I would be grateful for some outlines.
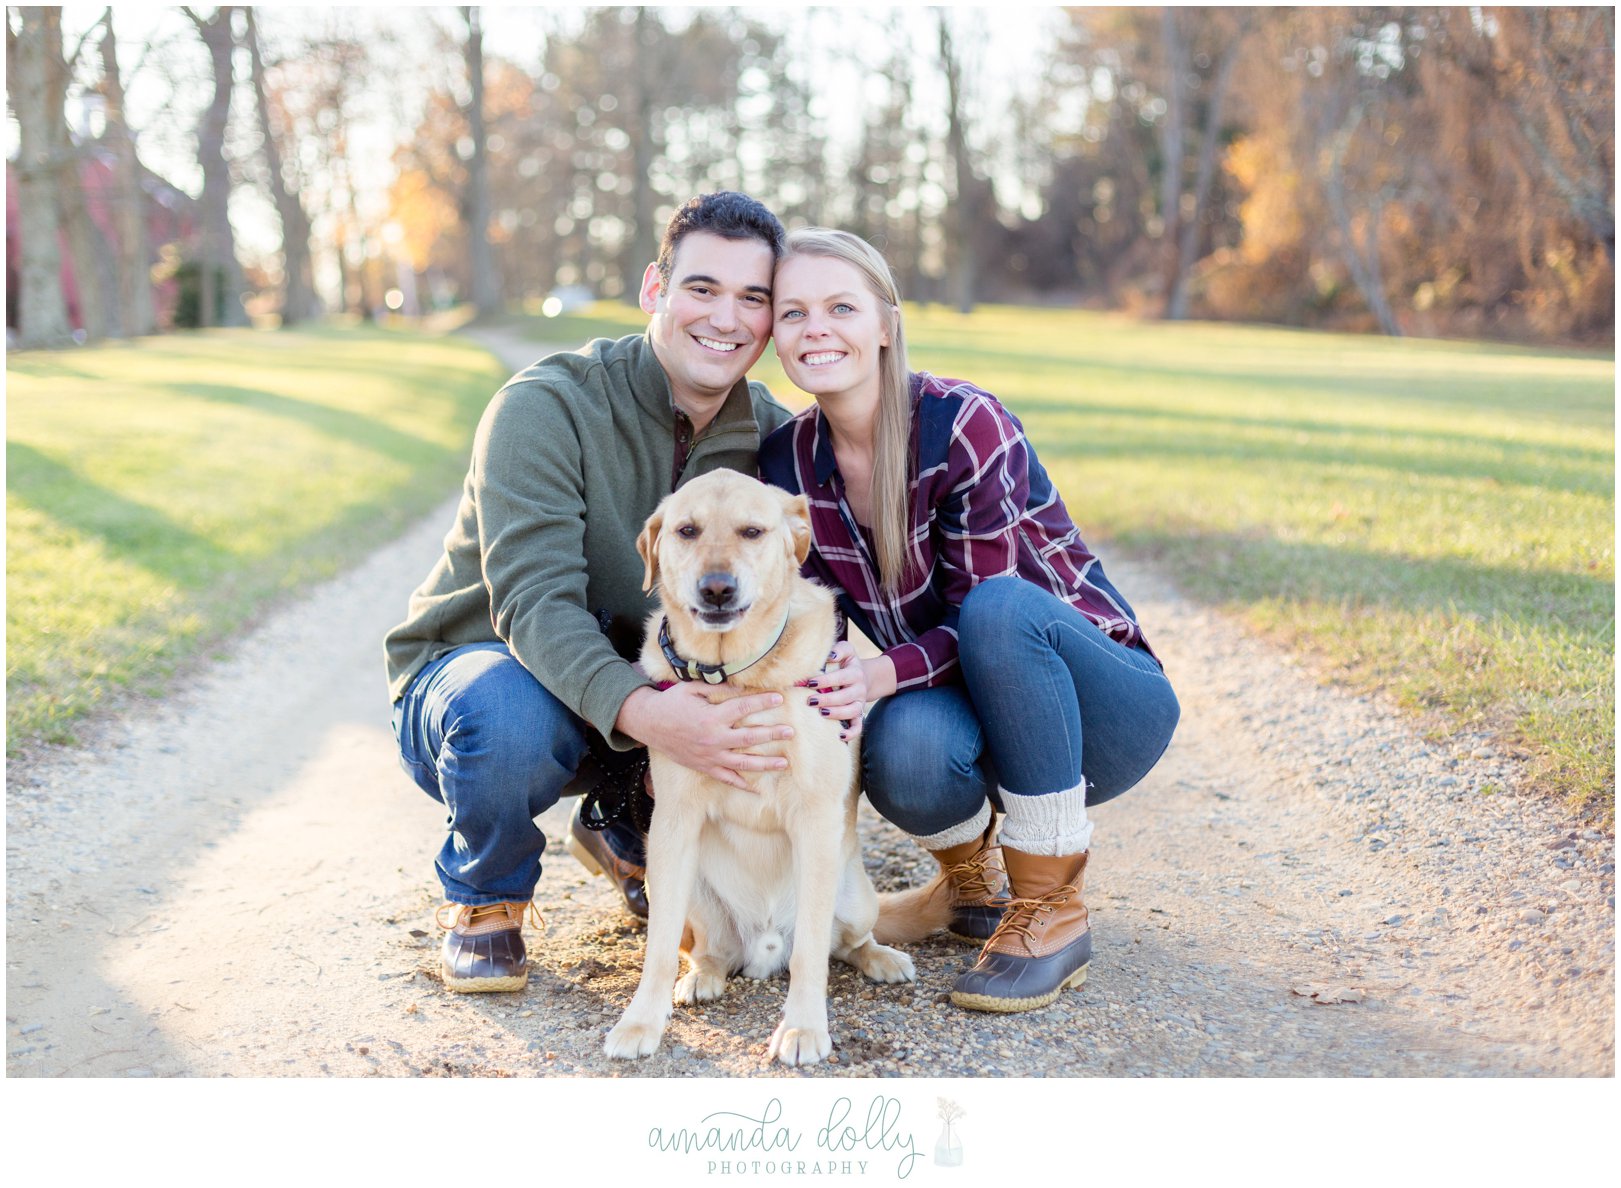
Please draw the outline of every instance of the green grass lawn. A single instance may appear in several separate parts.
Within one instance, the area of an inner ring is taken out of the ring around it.
[[[1487,727],[1530,755],[1536,780],[1548,791],[1612,815],[1614,796],[1614,364],[1612,356],[1471,343],[1389,339],[1204,323],[1166,325],[1067,310],[985,307],[969,317],[936,307],[907,311],[912,366],[973,381],[995,393],[1020,416],[1086,538],[1156,561],[1187,593],[1235,612],[1272,639],[1315,653],[1328,669],[1358,688],[1383,688],[1405,705],[1445,711],[1453,722]],[[534,333],[555,342],[641,330],[646,318],[633,308],[603,304],[572,317],[533,320]],[[789,403],[800,404],[769,350],[754,373]]]
[[[70,741],[73,722],[113,691],[157,692],[179,662],[243,624],[278,595],[340,572],[364,551],[388,541],[457,487],[478,415],[506,373],[483,350],[459,340],[370,329],[323,328],[282,333],[227,331],[167,336],[74,351],[15,353],[7,361],[7,752],[34,740]]]

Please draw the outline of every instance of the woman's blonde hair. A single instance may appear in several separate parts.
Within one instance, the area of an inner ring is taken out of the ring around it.
[[[910,532],[909,491],[911,408],[910,381],[898,290],[891,271],[880,252],[860,237],[840,230],[812,227],[789,232],[783,261],[798,255],[838,259],[855,267],[878,302],[878,312],[890,344],[880,348],[878,409],[874,433],[874,454],[871,499],[872,529],[882,590],[887,596],[896,594],[911,562],[909,543]]]

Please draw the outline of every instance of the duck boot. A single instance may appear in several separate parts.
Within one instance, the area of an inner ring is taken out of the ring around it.
[[[544,923],[531,904],[523,902],[501,902],[485,905],[443,904],[438,913],[439,923],[447,929],[441,948],[441,972],[445,987],[458,993],[514,991],[524,990],[527,982],[528,962],[522,930],[526,910],[533,912],[539,927]],[[454,910],[453,919],[447,920],[444,913]]]
[[[1087,911],[1080,895],[1088,853],[1052,857],[1033,855],[1003,847],[1002,853],[1013,896],[1005,908],[1001,923],[984,947],[977,964],[957,977],[950,996],[954,1004],[971,1009],[998,1012],[1016,1012],[1044,1007],[1055,1001],[1065,988],[1077,987],[1085,981],[1092,948]]]
[[[941,867],[951,894],[952,917],[946,928],[953,938],[977,945],[982,944],[995,933],[1009,900],[1007,876],[1002,864],[1001,851],[992,841],[995,826],[994,817],[981,837],[931,853]]]
[[[577,804],[571,817],[567,849],[590,873],[607,877],[618,890],[628,911],[644,922],[649,914],[646,891],[645,841],[633,826],[618,820],[599,830],[587,827],[583,814],[583,804]]]

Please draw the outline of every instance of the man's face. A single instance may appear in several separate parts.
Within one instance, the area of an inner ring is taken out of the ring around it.
[[[679,241],[673,257],[670,282],[666,287],[655,265],[648,265],[640,293],[641,308],[651,316],[649,334],[656,354],[669,377],[675,402],[690,412],[723,397],[754,365],[769,339],[771,324],[771,286],[775,260],[769,246],[757,238],[732,240],[709,232],[693,231]]]

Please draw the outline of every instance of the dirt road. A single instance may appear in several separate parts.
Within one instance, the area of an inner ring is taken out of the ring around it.
[[[855,1076],[914,1075],[1359,1075],[1612,1076],[1614,1071],[1614,842],[1519,787],[1518,766],[1483,737],[1434,737],[1380,703],[1323,686],[1306,667],[1184,599],[1161,576],[1108,554],[1112,578],[1131,597],[1179,689],[1185,717],[1168,757],[1139,789],[1100,809],[1089,892],[1097,947],[1091,980],[1048,1010],[1006,1019],[959,1012],[942,1000],[967,950],[943,943],[920,946],[915,986],[870,988],[840,966],[830,986],[837,1061],[800,1075],[765,1066],[763,1056],[785,985],[739,981],[720,1004],[677,1012],[662,1052],[633,1066],[606,1061],[600,1041],[635,987],[642,939],[601,879],[590,879],[561,849],[566,803],[541,820],[551,844],[537,900],[549,919],[526,995],[453,997],[437,984],[432,863],[443,812],[399,771],[388,726],[379,641],[432,561],[452,513],[449,504],[299,604],[284,607],[160,703],[136,704],[86,730],[81,748],[42,751],[11,763],[8,777],[7,1070],[10,1077],[546,1075]],[[863,824],[870,864],[882,886],[923,876],[928,863],[870,814]],[[516,367],[534,352],[495,341]]]

